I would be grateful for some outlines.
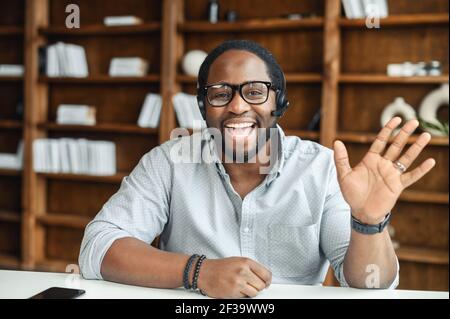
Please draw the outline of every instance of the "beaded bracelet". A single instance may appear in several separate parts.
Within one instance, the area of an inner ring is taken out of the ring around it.
[[[191,287],[189,283],[189,276],[190,270],[193,264],[194,259],[200,256],[196,254],[193,254],[189,259],[185,267],[183,277],[183,284],[185,289],[190,289]]]
[[[192,288],[193,290],[197,290],[198,281],[199,273],[201,266],[203,262],[206,258],[205,254],[204,256],[203,254],[197,261],[197,263],[195,269],[193,281]],[[204,293],[202,292],[201,292],[202,294]]]

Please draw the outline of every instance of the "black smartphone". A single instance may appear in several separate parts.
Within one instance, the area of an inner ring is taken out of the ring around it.
[[[51,287],[29,298],[32,299],[72,299],[84,294],[85,292],[84,290],[56,287]]]

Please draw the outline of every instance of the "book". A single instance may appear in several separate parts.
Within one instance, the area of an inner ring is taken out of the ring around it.
[[[6,76],[19,77],[24,75],[24,67],[23,65],[7,64],[0,64],[0,76]]]
[[[162,107],[162,100],[160,95],[151,93],[147,94],[138,119],[138,126],[143,127],[155,128],[158,126]]]
[[[96,108],[92,106],[85,105],[67,104],[62,104],[58,106],[57,112],[57,116],[56,123],[63,125],[89,125],[91,126],[96,124]]]
[[[112,175],[116,174],[116,152],[115,143],[108,141],[92,141],[85,139],[80,139],[63,138],[59,139],[38,139],[33,142],[33,167],[36,172],[66,173],[79,174],[102,175]],[[12,156],[5,157],[4,163],[8,161],[12,163]],[[1,153],[0,155],[0,165],[3,163]]]
[[[124,58],[113,58],[110,63],[109,71],[109,75],[114,77],[123,76],[144,76],[147,74],[149,65],[147,60],[137,57],[128,57]]]
[[[193,129],[196,123],[200,123],[200,128],[207,126],[203,119],[200,112],[197,101],[196,96],[180,92],[173,96],[173,103],[174,107],[180,127],[189,128]]]
[[[46,54],[41,53],[41,55],[46,57],[46,63],[40,63],[40,67],[42,70],[45,64],[47,76],[52,77],[66,76],[75,77],[88,77],[88,67],[85,50],[82,46],[71,44],[66,44],[62,42],[58,42],[58,43],[48,46],[46,50]]]
[[[387,1],[385,0],[362,0],[362,4],[364,11],[364,13],[366,17],[379,18],[386,18],[388,15],[388,8]]]
[[[103,21],[105,26],[116,26],[135,25],[142,24],[143,20],[139,17],[133,16],[129,15],[131,16],[109,16],[105,17]]]

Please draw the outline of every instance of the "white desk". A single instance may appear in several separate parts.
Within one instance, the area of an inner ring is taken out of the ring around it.
[[[87,292],[79,298],[106,298],[159,299],[178,299],[207,298],[199,294],[186,291],[182,288],[176,289],[161,289],[147,288],[118,284],[104,281],[90,280],[84,280],[78,275],[59,273],[12,271],[0,270],[0,299],[9,298],[27,298],[52,286],[83,289]],[[363,290],[348,288],[314,286],[280,285],[273,284],[266,290],[260,293],[255,299],[327,299],[412,299],[417,298],[424,299],[433,298],[449,299],[449,292],[410,291],[404,290]]]

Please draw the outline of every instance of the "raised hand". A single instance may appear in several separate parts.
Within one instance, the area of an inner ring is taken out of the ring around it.
[[[408,150],[402,154],[402,151],[407,143],[409,136],[415,131],[419,124],[417,120],[407,121],[386,151],[384,152],[392,132],[401,122],[401,118],[395,117],[388,122],[378,135],[367,154],[355,167],[351,168],[346,147],[340,140],[334,143],[334,154],[339,184],[344,198],[351,208],[353,216],[362,222],[368,224],[379,224],[387,214],[391,211],[403,190],[418,181],[435,166],[435,160],[430,158],[421,163],[418,167],[406,173],[407,170],[429,142],[432,136],[427,132],[420,135],[414,144],[410,146]]]

